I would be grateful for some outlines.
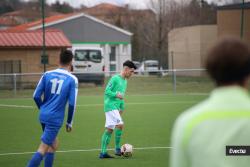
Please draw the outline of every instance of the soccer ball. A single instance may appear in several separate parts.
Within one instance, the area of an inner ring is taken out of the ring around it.
[[[127,158],[131,157],[132,155],[133,150],[133,146],[130,144],[124,144],[123,146],[122,144],[121,151],[122,155]]]

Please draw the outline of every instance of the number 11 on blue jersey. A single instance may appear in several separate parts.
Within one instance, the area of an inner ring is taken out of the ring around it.
[[[56,78],[49,81],[52,83],[51,94],[60,94],[61,90],[64,80],[59,80]],[[57,87],[57,92],[56,90]]]

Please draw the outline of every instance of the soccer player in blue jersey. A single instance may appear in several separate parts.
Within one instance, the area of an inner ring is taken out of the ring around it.
[[[58,145],[58,141],[57,136],[59,131],[62,126],[64,118],[66,104],[68,101],[68,116],[66,126],[66,131],[71,132],[72,128],[73,118],[76,106],[77,95],[78,91],[78,81],[76,77],[69,72],[71,68],[73,55],[71,51],[67,50],[61,52],[60,57],[60,64],[58,69],[46,72],[41,78],[37,86],[33,96],[35,102],[37,106],[40,110],[40,114],[39,118],[43,131],[41,138],[41,143],[37,151],[29,162],[27,167],[38,167],[44,158],[44,167],[52,167],[54,159],[54,154],[57,149]]]

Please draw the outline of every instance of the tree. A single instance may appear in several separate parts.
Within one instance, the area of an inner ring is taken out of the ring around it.
[[[1,0],[0,3],[0,14],[1,14],[14,11],[15,10],[20,9],[21,5],[22,4],[20,0]]]
[[[60,13],[72,13],[74,10],[74,8],[69,5],[70,4],[66,2],[60,3],[60,1],[58,0],[54,3],[52,4],[51,5],[52,10],[53,10]]]
[[[152,33],[150,36],[146,34],[145,35],[146,38],[151,38],[147,40],[149,41],[150,39],[155,54],[157,55],[157,59],[159,60],[160,64],[160,66],[167,67],[168,61],[168,34],[174,27],[178,27],[179,26],[181,22],[180,21],[182,16],[181,13],[181,3],[176,1],[170,0],[151,0],[150,3],[150,8],[156,13],[156,17],[151,24],[153,25],[152,28]]]

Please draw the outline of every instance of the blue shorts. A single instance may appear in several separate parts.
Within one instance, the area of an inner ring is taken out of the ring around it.
[[[59,131],[61,127],[59,126],[52,126],[47,124],[41,123],[42,129],[43,129],[43,133],[41,137],[41,141],[46,144],[50,146],[52,146],[54,141],[55,141],[56,138]]]

